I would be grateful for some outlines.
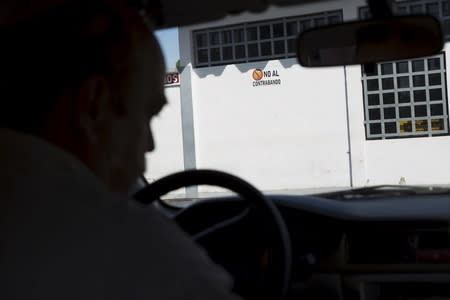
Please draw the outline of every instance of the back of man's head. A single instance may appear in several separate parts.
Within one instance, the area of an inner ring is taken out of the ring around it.
[[[0,27],[0,37],[3,43],[0,49],[0,126],[41,137],[49,143],[74,156],[89,168],[114,192],[126,193],[145,168],[145,153],[154,150],[153,136],[149,127],[150,121],[162,108],[165,103],[163,84],[164,66],[161,51],[155,38],[148,29],[147,22],[137,10],[125,5],[120,5],[121,0],[80,0],[48,8],[31,17],[19,19],[11,25]]]
[[[74,89],[85,78],[90,75],[99,73],[108,74],[115,72],[125,61],[131,44],[126,33],[126,20],[101,0],[91,0],[89,1],[70,1],[64,4],[45,6],[34,15],[24,8],[26,18],[21,15],[0,28],[0,36],[2,43],[0,50],[0,127],[6,127],[33,134],[40,134],[46,125],[47,118],[61,93]],[[40,1],[25,1],[32,3]]]

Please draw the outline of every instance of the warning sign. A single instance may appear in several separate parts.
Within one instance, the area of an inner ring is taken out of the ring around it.
[[[274,85],[281,85],[281,81],[280,76],[278,70],[269,70],[255,69],[252,73],[252,79],[254,80],[252,85],[255,87]]]

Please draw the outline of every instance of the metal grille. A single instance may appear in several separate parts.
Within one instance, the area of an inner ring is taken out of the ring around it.
[[[417,0],[411,1],[406,1],[396,2],[396,15],[421,15],[426,14],[431,15],[437,18],[441,23],[443,33],[446,41],[450,41],[450,0]],[[368,7],[361,7],[359,10],[360,19],[367,19],[371,18],[371,16]]]
[[[262,22],[252,23],[244,23],[231,26],[204,29],[193,32],[194,57],[195,67],[205,67],[277,59],[296,57],[297,39],[299,33],[305,30],[333,24],[342,23],[342,11],[331,11],[310,15],[276,19]]]
[[[378,63],[372,73],[363,72],[363,79],[366,134],[368,139],[379,139],[418,136],[431,136],[449,134],[445,60],[443,53],[431,57],[392,62]]]

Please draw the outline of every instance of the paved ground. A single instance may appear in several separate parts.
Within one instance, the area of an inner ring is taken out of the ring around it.
[[[215,193],[199,193],[198,198],[186,200],[184,195],[177,195],[171,194],[163,200],[172,205],[180,207],[186,207],[186,206],[202,199],[209,198],[224,197],[229,196],[234,194],[230,192],[220,192]],[[307,189],[289,190],[263,191],[267,195],[308,195],[322,193],[330,192],[349,189],[349,187],[337,187],[335,188],[315,188]]]
[[[180,207],[185,207],[194,202],[202,199],[229,196],[234,194],[230,192],[225,192],[221,193],[199,193],[198,197],[193,199],[186,200],[184,195],[170,195],[163,200],[172,205]],[[310,195],[338,191],[350,189],[350,187],[336,187],[332,188],[313,188],[307,189],[289,190],[263,191],[267,195]],[[450,188],[450,185],[433,185],[433,187],[442,188]]]

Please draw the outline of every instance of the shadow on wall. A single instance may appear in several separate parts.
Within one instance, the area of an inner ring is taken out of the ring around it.
[[[193,68],[193,70],[199,78],[204,78],[208,76],[208,75],[212,75],[217,77],[222,75],[226,68],[231,65],[223,65],[221,66],[208,67],[198,68]],[[234,64],[233,66],[238,69],[242,73],[246,73],[252,70],[257,69],[265,69],[267,65],[268,65],[270,61],[261,61],[257,62],[253,62],[238,64]],[[286,69],[287,69],[299,64],[296,58],[292,58],[288,59],[279,60],[280,64]]]
[[[298,58],[290,58],[292,59],[288,59],[280,60],[281,65],[286,69],[290,68],[294,66],[298,66],[299,64],[298,60],[296,59]]]

